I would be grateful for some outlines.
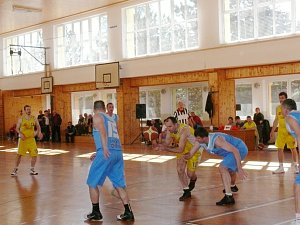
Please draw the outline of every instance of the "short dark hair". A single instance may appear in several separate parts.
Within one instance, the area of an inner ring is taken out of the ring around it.
[[[31,106],[27,105],[25,105],[24,108],[25,111],[27,107],[31,108]]]
[[[280,91],[279,96],[285,96],[286,99],[287,97],[287,93],[285,92],[281,92]]]
[[[207,137],[208,137],[208,132],[205,128],[201,127],[198,127],[194,132],[194,136],[197,137],[202,137],[200,138]]]
[[[170,119],[172,123],[175,124],[177,123],[177,119],[175,117],[169,116],[171,117],[166,118],[165,122],[169,121]]]
[[[106,110],[105,109],[105,105],[104,101],[100,100],[96,101],[94,103],[94,108],[95,110],[100,109]]]
[[[108,105],[112,105],[114,104],[110,102],[108,103],[107,103],[106,107],[110,106]]]
[[[229,116],[231,117],[228,117],[228,121],[229,119],[233,120],[233,117]]]
[[[292,99],[287,99],[283,101],[282,106],[283,106],[289,110],[289,111],[296,110],[297,110],[297,106],[296,102]]]
[[[247,116],[247,120],[249,117],[251,120],[251,116]]]
[[[235,116],[235,120],[240,119],[240,116]]]

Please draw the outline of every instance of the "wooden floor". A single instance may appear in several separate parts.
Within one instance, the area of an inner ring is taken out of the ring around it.
[[[277,155],[276,151],[251,151],[243,164],[248,174],[248,180],[236,183],[240,190],[235,196],[236,204],[232,206],[216,206],[215,202],[223,197],[222,189],[223,189],[217,166],[219,161],[214,157],[204,153],[198,172],[198,182],[190,200],[185,202],[179,202],[178,199],[182,193],[175,168],[177,161],[171,157],[174,155],[163,152],[154,152],[149,147],[142,144],[124,146],[124,155],[129,196],[136,220],[128,224],[143,225],[269,225],[290,224],[294,216],[293,182],[295,175],[288,169],[284,175],[272,175],[271,170],[276,169]],[[40,154],[36,168],[40,175],[34,176],[29,175],[30,160],[28,156],[24,157],[19,168],[18,178],[9,176],[13,167],[16,154],[16,143],[5,141],[0,146],[0,224],[7,225],[23,224],[28,225],[65,225],[98,224],[108,225],[113,224],[127,224],[116,221],[115,216],[123,211],[123,207],[120,201],[112,193],[112,186],[107,179],[102,192],[101,201],[101,210],[104,217],[103,222],[91,223],[84,221],[84,215],[91,210],[86,179],[90,164],[87,154],[94,151],[93,143],[65,144],[39,144]],[[291,157],[290,152],[285,152],[286,162],[290,161]]]

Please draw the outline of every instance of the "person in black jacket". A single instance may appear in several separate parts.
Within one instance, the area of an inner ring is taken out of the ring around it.
[[[71,140],[71,143],[74,143],[74,138],[76,130],[75,131],[75,126],[71,124],[73,123],[70,121],[69,120],[68,125],[65,131],[65,138],[67,143],[69,143]]]

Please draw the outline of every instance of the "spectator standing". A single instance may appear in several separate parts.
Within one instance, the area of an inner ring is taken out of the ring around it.
[[[52,113],[52,125],[51,123],[52,130],[51,128],[52,132],[52,142],[61,142],[60,126],[61,126],[62,121],[61,117],[57,112],[53,110]]]
[[[184,107],[184,103],[182,101],[178,101],[177,109],[174,113],[174,116],[178,122],[179,123],[188,124],[189,114],[188,115],[188,110]]]

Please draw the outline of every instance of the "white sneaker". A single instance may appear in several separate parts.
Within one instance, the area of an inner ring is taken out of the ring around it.
[[[17,173],[18,169],[16,168],[14,168],[13,173],[12,171],[11,176],[17,176]]]
[[[30,170],[30,175],[38,175],[38,171],[37,173],[32,167]]]
[[[294,166],[293,171],[296,175],[297,174],[299,173],[299,168],[297,164],[293,164],[293,168]]]
[[[286,173],[285,172],[283,167],[279,167],[279,168],[271,173],[276,174]]]
[[[300,225],[300,220],[295,219],[295,220],[292,221],[290,225]]]

